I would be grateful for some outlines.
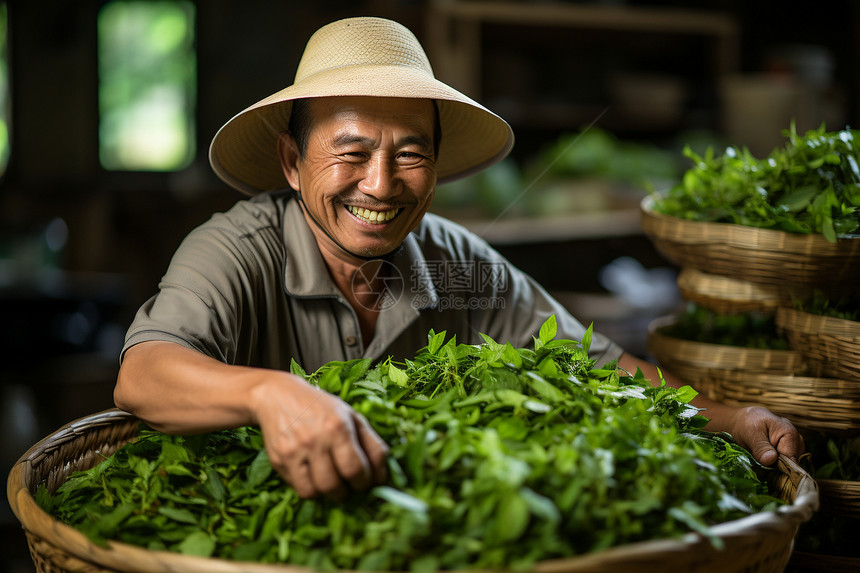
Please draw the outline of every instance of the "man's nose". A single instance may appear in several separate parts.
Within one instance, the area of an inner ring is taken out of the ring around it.
[[[391,159],[380,155],[375,155],[367,162],[364,176],[358,184],[359,190],[363,193],[382,200],[396,196],[400,191],[400,186],[396,174],[396,167]]]

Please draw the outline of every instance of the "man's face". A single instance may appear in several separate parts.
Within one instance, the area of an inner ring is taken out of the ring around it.
[[[348,251],[365,256],[378,256],[394,250],[417,225],[430,206],[435,189],[436,173],[433,143],[434,109],[430,100],[396,98],[334,97],[311,99],[310,106],[312,125],[304,158],[296,157],[293,170],[286,168],[289,183],[299,190],[308,209],[324,229]],[[328,240],[318,232],[318,243]]]

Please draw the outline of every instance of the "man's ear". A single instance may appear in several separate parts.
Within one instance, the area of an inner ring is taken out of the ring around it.
[[[284,131],[279,134],[277,145],[278,153],[282,169],[286,179],[292,189],[297,191],[301,191],[299,181],[298,169],[297,164],[300,159],[298,148],[294,138],[288,132]]]

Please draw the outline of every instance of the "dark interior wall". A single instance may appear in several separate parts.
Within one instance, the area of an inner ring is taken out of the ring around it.
[[[198,156],[193,166],[178,174],[106,173],[98,165],[96,37],[96,17],[101,1],[44,0],[40,2],[10,1],[13,136],[12,158],[0,186],[0,219],[4,226],[37,226],[61,216],[69,226],[69,241],[61,263],[66,270],[118,272],[129,278],[133,299],[138,301],[151,292],[181,236],[213,212],[227,207],[241,197],[218,180],[210,171],[205,151],[213,134],[232,114],[290,83],[306,39],[322,24],[341,17],[368,14],[397,18],[423,38],[427,2],[412,0],[269,2],[262,0],[209,0],[198,3]],[[769,44],[819,42],[831,45],[837,58],[837,71],[846,86],[847,116],[855,124],[860,111],[856,74],[860,60],[857,37],[858,10],[854,1],[838,0],[812,11],[802,3],[767,1],[748,3],[731,0],[700,2],[630,0],[629,4],[713,8],[735,13],[741,24],[741,67],[747,71],[760,69]],[[522,125],[522,146],[531,138],[547,138],[547,132],[533,133]]]
[[[213,135],[234,113],[290,84],[307,37],[330,19],[366,14],[396,18],[420,29],[420,4],[407,2],[379,2],[349,3],[329,0],[316,3],[216,0],[197,4],[198,90],[197,115],[198,151],[195,163],[179,174],[105,172],[98,163],[98,123],[96,45],[96,17],[101,1],[47,0],[43,2],[14,1],[9,4],[13,111],[12,158],[0,188],[3,226],[37,227],[58,216],[69,226],[69,243],[63,255],[62,267],[75,271],[119,272],[128,277],[136,301],[152,290],[181,237],[213,212],[228,207],[242,196],[219,181],[209,169],[206,151]]]
[[[127,324],[131,314],[153,291],[181,237],[216,211],[224,210],[242,197],[211,174],[206,155],[209,141],[220,126],[240,109],[290,84],[306,40],[319,26],[341,17],[375,14],[400,20],[425,41],[429,2],[418,0],[271,2],[263,0],[205,0],[197,3],[198,92],[197,115],[198,155],[192,166],[177,174],[105,172],[98,164],[98,132],[96,38],[96,17],[102,2],[92,0],[9,1],[12,105],[12,154],[7,172],[0,182],[0,222],[5,236],[32,233],[58,217],[68,224],[69,240],[58,261],[60,268],[92,285],[93,274],[121,284],[121,324]],[[629,0],[629,5],[713,9],[735,14],[740,26],[739,53],[742,71],[761,71],[771,45],[817,43],[828,45],[835,56],[837,77],[844,88],[845,114],[851,124],[860,123],[857,71],[860,67],[858,2],[835,0],[810,11],[808,4],[767,0],[751,3],[738,0],[712,0],[708,2]],[[553,267],[554,248],[526,248],[509,252],[537,275]],[[551,126],[530,132],[527,120],[518,128],[522,146],[531,138],[551,138]],[[503,69],[501,79],[516,84],[515,68]],[[629,52],[631,47],[618,39],[619,56]],[[613,50],[613,42],[603,42],[602,50]],[[576,284],[555,284],[555,288],[576,288]],[[546,273],[553,282],[559,280],[558,274]],[[648,140],[649,132],[639,132],[638,137]]]
[[[291,83],[303,46],[312,32],[329,21],[348,16],[377,15],[399,20],[425,41],[428,0],[323,0],[305,1],[235,0],[199,0],[197,6],[198,93],[197,110],[198,156],[192,166],[177,174],[104,172],[98,162],[96,16],[102,3],[96,0],[9,0],[12,118],[12,153],[7,171],[0,180],[0,241],[12,242],[42,230],[50,221],[60,217],[68,226],[68,242],[57,263],[63,274],[60,281],[25,280],[7,285],[0,266],[0,398],[7,414],[31,406],[38,417],[34,425],[10,426],[12,417],[4,416],[1,468],[7,468],[32,444],[64,422],[111,405],[111,390],[118,366],[113,347],[137,307],[154,292],[174,250],[188,231],[217,211],[224,210],[242,197],[211,174],[205,151],[218,128],[236,112]],[[627,0],[627,5],[717,9],[736,15],[740,26],[739,53],[742,72],[761,72],[772,45],[815,43],[828,46],[835,57],[835,74],[843,89],[845,118],[854,127],[860,126],[860,1],[842,0],[815,3],[778,0]],[[516,263],[558,289],[597,289],[594,276],[572,278],[559,272],[555,258],[565,251],[591,269],[604,260],[648,246],[642,236],[608,241],[579,241],[573,244],[509,246],[504,251]],[[7,508],[0,508],[1,525],[0,570],[31,571],[24,541]],[[553,130],[531,129],[526,121],[517,127],[520,149],[538,146]],[[516,69],[503,61],[496,82],[517,85]],[[602,49],[612,50],[614,41],[604,41]],[[653,134],[638,132],[638,137],[648,140]],[[549,83],[576,80],[565,76]]]
[[[192,167],[175,174],[105,172],[98,164],[98,132],[96,38],[96,16],[102,3],[95,0],[45,0],[38,2],[19,0],[9,2],[12,105],[12,154],[7,172],[0,183],[0,223],[8,234],[33,232],[59,216],[68,224],[69,239],[59,261],[60,268],[73,273],[106,273],[122,278],[128,314],[153,293],[175,247],[191,228],[242,197],[211,174],[206,155],[209,140],[221,125],[238,111],[290,83],[307,37],[321,25],[337,18],[366,14],[385,16],[402,21],[424,40],[428,2],[413,0],[270,2],[262,0],[208,0],[197,5],[198,92],[197,115],[198,155]],[[817,43],[829,46],[835,57],[836,75],[845,91],[847,119],[857,125],[860,114],[857,73],[860,49],[857,38],[858,10],[856,1],[836,0],[811,11],[806,4],[765,0],[753,3],[728,0],[706,2],[630,1],[630,5],[718,9],[735,14],[740,24],[739,46],[742,71],[761,71],[772,45]],[[553,265],[539,258],[553,249],[536,250],[522,261],[533,264],[536,274]],[[527,123],[517,126],[524,146],[528,137],[547,138],[551,130],[529,133]],[[501,69],[508,82],[516,84],[515,69]],[[619,39],[619,57],[631,49]],[[602,50],[612,50],[613,42],[602,42]]]
[[[0,224],[4,237],[32,234],[59,217],[68,225],[68,242],[56,263],[84,291],[110,291],[118,325],[127,325],[135,309],[154,292],[173,252],[186,233],[214,213],[228,207],[243,197],[216,178],[209,168],[206,151],[213,135],[234,113],[291,83],[306,40],[319,26],[341,17],[375,15],[393,18],[407,25],[427,46],[427,13],[431,3],[420,0],[273,2],[262,0],[206,0],[197,3],[198,100],[197,105],[198,154],[192,166],[179,173],[114,173],[103,171],[98,162],[98,125],[96,39],[96,16],[103,2],[94,0],[9,1],[12,108],[12,154],[7,172],[0,181]],[[736,0],[713,0],[706,2],[629,0],[629,5],[712,9],[734,14],[740,24],[739,52],[741,72],[761,71],[771,45],[817,43],[829,46],[836,58],[836,76],[845,91],[845,114],[851,123],[860,123],[860,99],[857,92],[860,56],[858,4],[849,0],[835,0],[811,12],[806,4],[765,0],[753,3]],[[507,247],[509,257],[554,289],[595,289],[596,276],[572,278],[553,273],[558,245]],[[33,339],[11,339],[30,350],[16,353],[24,365],[41,356],[37,350],[45,343],[37,333],[52,328],[25,318],[34,314],[21,311],[19,321],[30,325]],[[516,126],[521,147],[553,136],[552,125],[531,129],[526,119]],[[601,38],[601,50],[616,50],[619,62],[630,53],[633,36]],[[601,241],[587,244],[588,261],[617,256],[619,245]],[[517,84],[516,67],[501,67],[495,82]],[[640,252],[643,239],[627,237],[623,243]],[[509,25],[512,46],[517,46],[516,25]],[[487,42],[498,41],[499,28],[486,34]],[[639,131],[637,136],[646,140],[654,134]],[[597,263],[578,269],[590,273]],[[702,74],[690,64],[690,74]],[[108,371],[117,367],[113,356]],[[569,252],[581,252],[572,244]]]

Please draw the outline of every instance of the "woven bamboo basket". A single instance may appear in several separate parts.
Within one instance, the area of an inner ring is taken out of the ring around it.
[[[766,407],[776,413],[789,419],[798,427],[838,435],[854,435],[860,431],[860,384],[837,379],[755,373],[711,369],[703,372],[703,378],[716,387],[723,403],[733,406],[760,405]]]
[[[749,348],[691,341],[669,336],[663,333],[662,329],[671,325],[675,319],[671,316],[657,318],[649,324],[648,349],[660,363],[686,366],[689,369],[697,369],[701,371],[712,369],[735,371],[789,374],[797,374],[805,371],[806,366],[801,355],[793,350],[780,350]]]
[[[691,267],[685,267],[680,272],[677,282],[682,297],[720,314],[741,314],[751,312],[756,312],[771,315],[781,306],[790,303],[789,297],[777,287],[734,278],[706,273]]]
[[[797,289],[817,288],[828,291],[839,285],[856,285],[860,280],[860,238],[840,239],[835,243],[831,243],[818,234],[803,235],[733,224],[691,221],[654,212],[654,198],[648,195],[640,204],[642,229],[662,255],[679,266],[693,268],[704,272],[778,287],[790,293]]]
[[[94,545],[81,533],[49,516],[35,502],[34,493],[41,483],[54,490],[75,470],[87,469],[134,437],[139,421],[129,414],[116,410],[109,410],[72,422],[36,444],[17,461],[8,478],[7,491],[11,507],[25,529],[34,562],[41,573],[94,572],[271,573],[308,573],[309,569],[291,566],[242,563],[149,550],[111,541],[106,548]],[[776,471],[768,472],[771,492],[790,503],[772,512],[763,512],[712,527],[712,533],[724,541],[725,547],[720,551],[701,535],[689,534],[679,539],[652,541],[632,544],[574,558],[543,561],[534,567],[536,573],[648,572],[670,568],[677,572],[708,571],[718,573],[749,571],[778,572],[783,570],[789,558],[798,526],[812,517],[819,505],[817,484],[802,468],[787,458],[779,458]]]
[[[860,520],[860,482],[856,481],[829,479],[819,479],[815,481],[818,483],[821,500],[822,509],[826,509],[827,513]],[[858,527],[860,527],[860,521],[858,521]]]
[[[813,374],[846,379],[860,383],[860,322],[817,315],[790,308],[779,308],[775,319],[778,328],[782,329],[792,348],[803,354],[809,364]]]

